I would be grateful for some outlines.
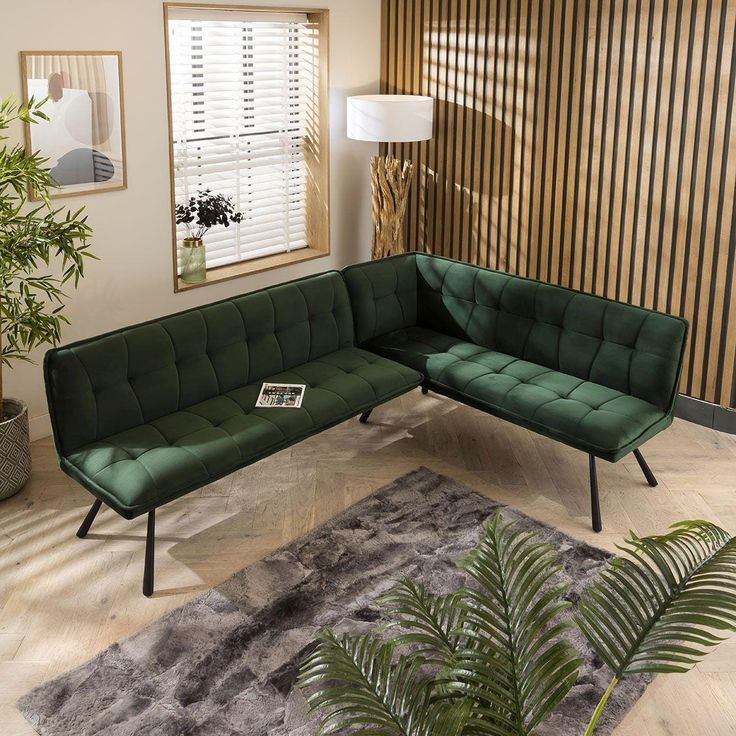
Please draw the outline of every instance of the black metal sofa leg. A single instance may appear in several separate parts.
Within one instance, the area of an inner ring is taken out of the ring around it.
[[[102,505],[102,500],[96,499],[92,505],[77,532],[77,537],[82,538],[86,537],[87,534]]]
[[[149,597],[153,594],[154,574],[154,555],[155,533],[155,510],[148,512],[146,544],[143,583],[142,591],[145,596]],[[80,527],[77,532],[78,538],[84,538],[87,534],[99,511],[103,502],[97,499],[92,505]]]
[[[154,584],[154,556],[155,534],[155,510],[151,510],[148,514],[144,572],[142,589],[144,596],[149,597],[153,594]]]
[[[428,387],[424,386],[422,386],[421,389],[421,391],[423,395],[427,395],[429,392],[429,391]]]
[[[359,418],[360,423],[364,423],[363,424],[367,423],[370,416],[372,412],[372,409],[361,414]]]
[[[648,465],[639,449],[635,449],[634,452],[635,457],[650,487],[657,487],[658,482]]]
[[[592,527],[595,532],[601,532],[602,528],[600,502],[597,475],[595,460],[595,456],[591,454],[589,458],[591,499]]]

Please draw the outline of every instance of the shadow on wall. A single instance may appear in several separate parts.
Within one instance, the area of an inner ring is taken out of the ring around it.
[[[477,263],[496,263],[496,246],[500,249],[498,260],[502,269],[506,267],[511,243],[503,239],[499,242],[489,236],[489,229],[495,220],[494,209],[502,206],[501,200],[512,191],[516,174],[512,167],[501,166],[499,161],[514,161],[517,138],[512,127],[482,111],[439,99],[436,108],[438,130],[454,130],[456,139],[464,139],[465,145],[456,146],[448,143],[449,137],[436,137],[422,150],[417,173],[418,225],[417,242],[434,244],[433,252]],[[510,170],[510,175],[502,176],[504,170]],[[487,253],[489,244],[493,253]]]
[[[399,0],[383,4],[384,86],[393,93],[418,91],[465,106],[439,103],[435,142],[410,148],[424,184],[409,203],[406,241],[428,250],[686,317],[693,327],[681,387],[684,394],[736,409],[736,320],[734,316],[736,149],[736,107],[733,103],[734,73],[729,60],[736,41],[732,0],[692,3],[650,3],[644,13],[640,3],[525,0],[471,4]],[[478,140],[484,124],[493,142],[483,150]],[[472,108],[483,110],[498,121],[472,112]],[[515,141],[502,123],[514,126]]]

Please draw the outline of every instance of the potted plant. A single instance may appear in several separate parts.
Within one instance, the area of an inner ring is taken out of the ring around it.
[[[221,194],[215,194],[207,189],[193,196],[185,203],[176,206],[176,224],[185,224],[189,236],[182,240],[182,263],[180,277],[185,283],[200,283],[206,281],[206,254],[203,239],[208,230],[216,225],[222,225],[227,228],[232,223],[241,223],[243,214],[236,211],[232,199]]]
[[[22,401],[3,396],[2,370],[17,360],[30,361],[29,352],[39,345],[59,343],[62,325],[69,322],[63,313],[64,301],[63,285],[71,281],[76,286],[83,273],[91,231],[81,210],[74,212],[51,208],[49,194],[55,184],[39,152],[28,154],[22,145],[2,145],[0,157],[0,499],[7,498],[21,489],[30,476],[30,450],[27,409]],[[3,133],[16,121],[32,124],[48,119],[41,109],[45,101],[30,100],[28,104],[18,104],[11,96],[0,102],[0,142],[8,139]],[[51,266],[54,261],[59,263],[62,272],[58,276],[38,270]],[[40,203],[29,204],[31,191]]]
[[[642,538],[633,535],[621,549],[628,555],[612,560],[582,596],[575,617],[560,616],[572,604],[564,598],[567,585],[556,577],[562,566],[555,550],[517,522],[505,523],[498,512],[485,526],[479,545],[457,565],[469,575],[469,585],[450,595],[435,595],[406,578],[379,601],[388,623],[376,631],[359,636],[339,635],[330,629],[323,633],[302,667],[299,682],[311,708],[325,714],[318,734],[361,731],[379,736],[531,736],[576,683],[581,659],[564,634],[576,625],[610,671],[610,683],[590,717],[584,736],[593,736],[604,708],[620,680],[633,674],[686,672],[736,627],[736,538],[704,520],[675,523],[667,535]],[[391,637],[383,634],[393,626],[400,630]]]

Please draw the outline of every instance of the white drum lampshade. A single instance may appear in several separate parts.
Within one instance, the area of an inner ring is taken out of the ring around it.
[[[347,134],[349,138],[357,140],[390,143],[412,142],[428,140],[432,137],[434,104],[431,97],[412,95],[365,95],[348,97],[347,118]]]

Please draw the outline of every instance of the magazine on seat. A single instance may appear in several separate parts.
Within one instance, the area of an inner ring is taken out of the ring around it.
[[[261,389],[255,406],[262,408],[301,408],[303,398],[307,385],[299,384],[272,383],[264,383]]]

